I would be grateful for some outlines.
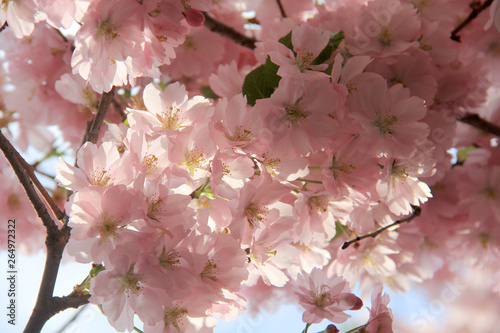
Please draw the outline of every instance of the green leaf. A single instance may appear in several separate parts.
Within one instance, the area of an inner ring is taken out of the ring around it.
[[[219,96],[212,90],[210,86],[202,86],[200,89],[200,93],[206,98],[214,99],[215,100],[220,98],[220,96]]]
[[[292,36],[292,31],[290,31],[287,35],[279,39],[279,42],[284,45],[288,48],[293,51]]]
[[[243,94],[247,97],[247,103],[252,106],[254,106],[257,99],[269,98],[279,84],[281,77],[277,75],[278,68],[280,67],[272,62],[268,56],[265,64],[256,68],[248,74],[245,78],[242,89]]]
[[[329,40],[329,41],[325,47],[316,58],[312,61],[311,65],[318,65],[323,63],[327,61],[338,47],[340,43],[344,38],[344,33],[345,32],[341,31],[336,34],[331,36]]]
[[[476,149],[478,147],[472,146],[471,146],[461,149],[458,150],[456,156],[457,154],[457,163],[464,163],[467,158],[468,153],[471,151]]]

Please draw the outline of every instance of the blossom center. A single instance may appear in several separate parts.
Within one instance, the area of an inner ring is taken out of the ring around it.
[[[157,218],[161,211],[161,205],[163,201],[160,197],[154,200],[146,199],[148,206],[148,211],[147,216],[152,219],[155,220],[157,220]]]
[[[268,209],[264,207],[260,207],[253,203],[247,207],[245,211],[245,214],[249,223],[251,230],[258,223],[262,221],[263,220],[265,215],[267,215],[269,211]]]
[[[194,174],[195,169],[201,168],[205,162],[206,160],[204,155],[202,151],[198,148],[195,148],[188,152],[185,157],[187,159],[182,164],[182,165],[186,165],[189,170],[191,174],[192,177]]]
[[[108,185],[111,179],[111,178],[108,174],[108,170],[100,169],[95,169],[94,173],[90,175],[89,176],[89,181],[91,185],[104,187]]]
[[[303,73],[311,63],[314,59],[314,55],[310,52],[306,50],[298,49],[296,51],[295,65],[296,64],[300,72]]]
[[[138,274],[134,273],[134,265],[131,265],[127,273],[128,274],[123,275],[120,277],[122,290],[133,293],[135,294],[141,290],[139,283],[141,280],[141,276]]]
[[[116,31],[118,27],[115,23],[113,23],[109,18],[104,20],[103,20],[97,28],[97,36],[101,38],[103,38],[109,40],[115,39],[118,35]]]
[[[171,250],[168,252],[163,248],[162,252],[158,257],[160,267],[161,267],[165,270],[172,269],[179,265],[180,263],[180,256],[178,252],[174,250]]]
[[[387,27],[383,27],[385,28],[382,28],[378,37],[378,41],[379,41],[381,45],[385,46],[389,46],[392,42],[392,34]]]
[[[243,141],[248,142],[253,140],[254,139],[251,131],[247,129],[243,129],[241,126],[237,126],[232,136],[226,135],[229,140],[234,141]]]
[[[172,326],[179,331],[181,330],[179,326],[183,324],[179,321],[183,318],[188,312],[185,308],[180,308],[176,306],[176,307],[165,308],[164,313],[164,322],[165,328],[167,328],[171,325]]]
[[[158,159],[155,155],[151,154],[147,154],[144,158],[142,164],[147,168],[146,175],[150,175],[155,172],[158,168]]]
[[[479,234],[479,241],[481,245],[484,249],[486,249],[488,248],[488,244],[490,240],[490,234],[487,232],[484,231]]]
[[[381,133],[385,134],[389,134],[392,135],[394,125],[398,123],[398,118],[396,115],[392,114],[387,114],[379,116],[379,118],[373,124],[379,128]]]
[[[332,160],[332,164],[330,168],[330,169],[333,173],[333,178],[338,179],[341,175],[345,177],[346,176],[356,169],[356,167],[352,164],[348,162],[344,162],[335,158],[333,155]]]
[[[100,238],[103,242],[104,241],[108,240],[108,238],[115,238],[118,234],[117,230],[118,228],[117,222],[113,220],[109,217],[107,215],[103,215],[101,222],[96,228],[100,234]]]
[[[308,203],[310,211],[316,211],[316,212],[321,214],[327,212],[328,208],[329,201],[326,196],[312,196],[311,198],[310,196]]]
[[[322,285],[316,290],[316,294],[314,298],[314,303],[317,307],[321,308],[325,308],[331,304],[331,297],[329,292],[330,288],[326,285]]]
[[[490,187],[490,188],[485,189],[485,192],[487,199],[491,200],[495,200],[497,199],[497,195],[496,190]]]
[[[171,106],[167,108],[167,109],[162,115],[158,114],[156,116],[162,125],[163,129],[170,129],[175,130],[180,128],[179,122],[181,119],[179,115],[180,113],[180,109]]]
[[[209,259],[206,264],[203,270],[199,275],[203,278],[211,279],[209,280],[215,281],[217,280],[217,276],[219,272],[219,270],[217,264],[211,259]]]
[[[405,181],[406,179],[409,175],[407,171],[406,170],[406,165],[399,165],[395,166],[393,165],[391,172],[391,177],[395,180],[401,180]]]
[[[290,123],[296,126],[300,122],[305,120],[310,114],[306,109],[301,106],[300,101],[301,100],[299,100],[290,105],[285,107],[286,114],[285,117]]]

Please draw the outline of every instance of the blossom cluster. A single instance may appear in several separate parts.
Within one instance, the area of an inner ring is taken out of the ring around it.
[[[9,26],[1,34],[4,86],[0,126],[19,124],[14,141],[23,149],[33,144],[43,152],[55,137],[46,128],[55,124],[77,153],[76,163],[58,162],[56,183],[72,193],[64,205],[72,230],[67,252],[77,261],[105,267],[90,283],[90,302],[101,306],[111,325],[119,331],[132,331],[134,314],[144,323],[144,332],[211,332],[218,318],[232,320],[257,302],[283,291],[282,301],[295,301],[304,308],[303,322],[310,324],[322,322],[343,323],[350,317],[344,311],[360,309],[364,302],[349,289],[359,283],[363,293],[373,291],[370,318],[363,329],[367,332],[392,332],[393,318],[381,286],[400,292],[408,291],[413,282],[438,284],[442,276],[453,276],[458,259],[473,267],[499,267],[500,161],[495,139],[456,120],[475,112],[493,123],[500,123],[498,97],[499,6],[495,0],[489,14],[483,14],[462,31],[461,44],[449,38],[457,22],[470,12],[468,1],[432,0],[314,1],[104,0],[4,1],[1,17]],[[85,125],[97,112],[100,94],[108,94],[113,88],[116,92],[100,142],[80,144]],[[255,38],[257,47],[249,49],[204,27],[205,14],[220,20],[244,38]],[[414,222],[346,247],[342,243],[413,216]],[[0,182],[9,194],[0,204],[23,212],[24,203],[9,182]],[[74,20],[81,24],[73,36],[57,29],[68,29]],[[500,277],[497,273],[489,289],[497,293]],[[0,178],[12,179],[2,164]]]

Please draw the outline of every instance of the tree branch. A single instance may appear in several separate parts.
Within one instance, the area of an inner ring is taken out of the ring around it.
[[[216,20],[210,16],[206,12],[202,12],[205,17],[204,25],[212,31],[217,33],[232,40],[236,43],[248,48],[253,49],[257,48],[255,47],[256,40],[248,37],[244,35],[232,28],[228,26],[223,23]]]
[[[354,239],[347,241],[342,245],[342,249],[346,249],[347,248],[352,244],[369,237],[374,238],[381,233],[389,228],[400,224],[409,222],[420,215],[421,213],[421,208],[417,206],[412,205],[413,211],[412,215],[409,216],[403,219],[399,220],[396,221],[391,224],[381,228],[373,232],[360,236],[359,236]]]
[[[45,242],[47,253],[44,270],[36,303],[30,318],[25,328],[25,332],[32,333],[40,332],[46,321],[60,311],[70,307],[79,306],[88,302],[88,295],[71,295],[63,298],[53,297],[53,292],[63,252],[70,236],[70,228],[65,224],[59,229],[47,209],[44,203],[38,195],[29,174],[33,174],[33,180],[36,179],[32,171],[26,169],[24,165],[31,167],[20,155],[0,130],[0,147],[13,169],[26,192],[31,202],[47,231],[46,241]],[[45,189],[40,193],[46,192]]]
[[[11,165],[28,196],[28,197],[36,211],[48,233],[57,233],[59,230],[49,213],[45,205],[39,197],[27,172],[18,158],[19,154],[0,130],[0,148]]]
[[[102,125],[106,115],[107,110],[112,102],[114,93],[114,87],[108,92],[102,94],[97,110],[96,114],[91,122],[89,126],[87,126],[87,130],[83,140],[82,145],[86,142],[91,142],[96,144]]]
[[[468,124],[479,129],[483,131],[494,135],[498,137],[500,137],[500,126],[497,125],[493,123],[487,121],[479,117],[479,115],[470,113],[467,112],[464,116],[457,118],[458,121]]]
[[[458,26],[451,33],[451,39],[458,42],[461,42],[460,37],[458,33],[476,18],[481,12],[487,8],[492,4],[493,0],[486,0],[482,5],[480,1],[474,0],[473,0],[470,5],[472,11],[468,17]]]

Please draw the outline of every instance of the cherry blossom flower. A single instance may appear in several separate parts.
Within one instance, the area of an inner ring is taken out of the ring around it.
[[[274,41],[268,41],[266,46],[270,49],[269,54],[273,62],[279,66],[278,75],[285,77],[287,76],[299,78],[302,76],[305,78],[320,78],[325,77],[325,73],[319,71],[326,69],[328,65],[312,65],[313,60],[317,57],[327,44],[330,38],[330,34],[317,28],[314,28],[307,24],[303,24],[296,27],[292,30],[292,40],[293,50],[288,49],[285,45]]]
[[[350,316],[343,312],[347,310],[357,310],[361,308],[363,304],[362,300],[350,292],[347,282],[341,277],[329,277],[321,270],[315,267],[309,276],[303,275],[299,275],[297,280],[299,291],[296,293],[299,300],[299,304],[306,310],[302,318],[304,322],[312,324],[319,323],[324,319],[334,323],[344,323]]]
[[[388,90],[386,81],[377,75],[366,74],[358,76],[356,82],[356,92],[350,95],[348,101],[351,116],[361,122],[363,129],[360,133],[360,139],[367,143],[363,147],[367,152],[382,153],[397,157],[407,157],[413,152],[407,147],[422,143],[426,139],[429,133],[428,125],[418,121],[424,118],[427,111],[424,101],[414,96],[410,96],[410,91],[399,84],[394,85]]]
[[[378,182],[376,186],[377,191],[387,204],[390,210],[396,215],[405,214],[409,214],[413,210],[411,206],[418,206],[422,203],[426,202],[432,195],[429,186],[417,179],[418,173],[406,163],[394,160],[388,162],[385,168],[384,176]]]
[[[382,287],[378,286],[372,293],[371,300],[370,318],[364,329],[366,333],[389,333],[393,332],[392,328],[392,324],[393,318],[392,312],[387,306],[390,300],[389,295],[385,294],[382,295]]]
[[[78,167],[71,166],[61,158],[59,163],[56,167],[58,174],[56,178],[59,183],[69,189],[76,191],[84,188],[89,185],[99,187],[106,187],[114,182],[120,156],[115,146],[111,142],[106,142],[98,147],[90,142],[86,142],[80,149],[77,154],[77,163]]]
[[[36,1],[32,0],[12,1],[3,1],[0,7],[0,23],[3,25],[6,21],[18,39],[25,36],[29,36],[34,30],[34,23],[37,21],[36,16],[38,5]]]
[[[73,68],[73,73],[78,73],[88,82],[95,91],[100,93],[111,90],[112,86],[121,86],[128,82],[126,61],[128,57],[139,57],[141,53],[141,44],[144,39],[142,32],[144,24],[139,4],[132,0],[122,0],[104,1],[93,1],[82,20],[82,26],[78,31],[75,37],[75,50],[72,57],[71,64]],[[119,11],[114,10],[115,6],[119,6],[123,9]]]

